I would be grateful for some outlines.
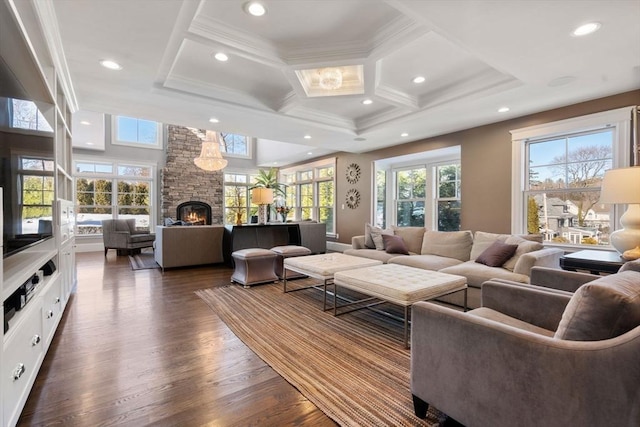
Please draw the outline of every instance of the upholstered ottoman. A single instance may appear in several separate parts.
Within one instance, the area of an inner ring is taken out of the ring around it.
[[[270,282],[277,282],[278,278],[275,273],[275,264],[277,256],[275,252],[267,249],[255,248],[250,248],[233,252],[232,255],[235,265],[234,273],[232,274],[231,281],[242,284],[246,288],[255,284]]]
[[[277,257],[275,267],[275,273],[279,279],[284,279],[284,269],[283,267],[284,259],[294,257],[310,255],[311,254],[311,250],[303,246],[291,245],[287,245],[283,246],[278,246],[271,248],[271,251],[275,252]],[[291,271],[287,275],[287,279],[306,277],[306,275]]]

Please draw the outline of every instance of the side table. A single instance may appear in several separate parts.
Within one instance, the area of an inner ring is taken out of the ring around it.
[[[609,274],[616,273],[625,262],[617,252],[609,251],[585,250],[580,251],[568,254],[560,258],[560,265],[562,269],[571,271],[582,270],[587,270],[593,274],[597,274],[604,273]]]

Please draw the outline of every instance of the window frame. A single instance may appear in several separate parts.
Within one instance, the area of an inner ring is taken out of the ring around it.
[[[81,156],[83,157],[74,158],[73,163],[74,204],[76,205],[76,216],[81,215],[80,211],[80,207],[109,207],[111,210],[110,217],[113,219],[118,219],[120,207],[130,206],[128,205],[120,205],[118,201],[119,187],[118,182],[145,181],[149,183],[149,232],[153,233],[155,225],[157,222],[157,205],[156,207],[158,186],[157,175],[157,164],[152,162],[139,162],[127,160],[97,158],[89,156]],[[77,181],[83,179],[111,181],[111,203],[109,206],[103,205],[81,205],[77,204],[77,194],[78,190]],[[76,172],[77,164],[111,165],[111,173],[101,172]],[[119,166],[150,168],[149,176],[140,176],[124,174],[119,174]],[[77,217],[76,220],[76,237],[86,238],[103,235],[101,233],[79,233]],[[137,205],[131,205],[134,209]]]
[[[164,148],[164,124],[156,121],[121,115],[111,115],[111,144],[116,145],[150,149],[163,150]],[[156,139],[154,143],[148,143],[128,141],[123,141],[118,138],[118,132],[119,128],[118,119],[120,117],[142,121],[152,122],[155,123],[156,129]]]
[[[424,226],[434,230],[438,230],[438,180],[437,171],[440,166],[457,165],[460,170],[460,188],[462,184],[461,146],[454,146],[445,148],[402,156],[395,158],[381,159],[374,161],[372,187],[372,214],[371,223],[380,226],[398,226],[396,206],[397,198],[396,190],[397,186],[397,171],[425,168],[427,180],[425,191],[424,206]],[[376,176],[384,171],[385,177],[385,203],[383,208],[384,216],[379,217]],[[457,200],[462,204],[461,192]]]
[[[241,171],[225,170],[223,173],[223,223],[226,225],[236,225],[235,221],[231,222],[227,222],[227,210],[235,207],[231,206],[227,206],[227,188],[232,186],[235,187],[244,187],[245,194],[244,195],[245,206],[240,208],[245,212],[243,225],[250,223],[251,214],[251,210],[254,206],[257,210],[257,205],[251,203],[250,189],[255,185],[255,178],[257,174],[253,172]],[[227,175],[243,176],[247,177],[245,182],[229,181],[226,180]]]
[[[219,140],[219,147],[221,154],[225,157],[231,158],[250,159],[252,158],[253,149],[252,148],[254,142],[254,138],[247,136],[233,133],[229,132],[226,133],[222,132],[217,132]],[[246,154],[234,153],[230,153],[223,149],[224,145],[224,141],[223,134],[227,134],[232,135],[243,137],[245,139],[246,149]]]
[[[525,195],[528,190],[527,182],[528,172],[528,153],[527,144],[534,141],[563,137],[584,132],[591,132],[608,128],[613,128],[612,161],[612,168],[621,168],[630,166],[631,117],[634,107],[630,106],[553,122],[517,129],[510,131],[512,139],[511,232],[515,234],[527,233],[527,199]],[[556,243],[545,241],[545,245],[573,250],[583,248],[599,250],[611,250],[611,246],[599,246],[578,244]],[[624,212],[621,205],[612,205],[610,219],[610,227],[611,231],[618,229],[619,219]]]
[[[311,212],[311,219],[320,222],[320,209],[333,209],[332,221],[331,224],[327,224],[327,230],[334,230],[326,233],[328,237],[337,237],[336,223],[337,201],[336,189],[337,159],[333,157],[299,165],[294,167],[281,169],[278,171],[279,181],[287,185],[286,190],[287,196],[285,199],[288,204],[292,200],[289,196],[291,191],[295,191],[295,205],[291,206],[295,221],[302,221],[302,215],[301,196],[302,194],[301,187],[307,185],[311,185],[312,197],[313,201],[311,206],[303,206]],[[333,191],[333,206],[320,206],[319,196],[320,192],[320,183],[328,181],[332,181]],[[332,176],[320,176],[320,171],[328,168],[333,170]]]

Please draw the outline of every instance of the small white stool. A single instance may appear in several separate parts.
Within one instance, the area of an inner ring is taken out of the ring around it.
[[[232,252],[232,256],[235,264],[235,269],[230,282],[240,283],[246,288],[256,284],[270,282],[278,282],[278,278],[275,273],[275,264],[277,256],[273,251],[267,249],[255,248],[250,248]]]
[[[279,279],[284,279],[284,269],[283,267],[284,259],[294,257],[310,255],[311,254],[311,250],[303,246],[291,245],[287,245],[283,246],[277,246],[270,249],[277,255],[275,267],[275,273]],[[287,272],[287,279],[303,277],[308,277],[303,274],[291,271]]]

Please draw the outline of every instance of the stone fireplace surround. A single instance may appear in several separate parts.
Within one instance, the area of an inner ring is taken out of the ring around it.
[[[200,154],[202,138],[204,134],[204,130],[193,131],[187,127],[172,125],[168,125],[168,133],[166,164],[161,173],[161,208],[162,218],[183,219],[174,217],[180,204],[187,202],[203,202],[211,207],[211,216],[209,224],[223,224],[223,171],[205,171],[199,168],[194,164],[193,159]]]

